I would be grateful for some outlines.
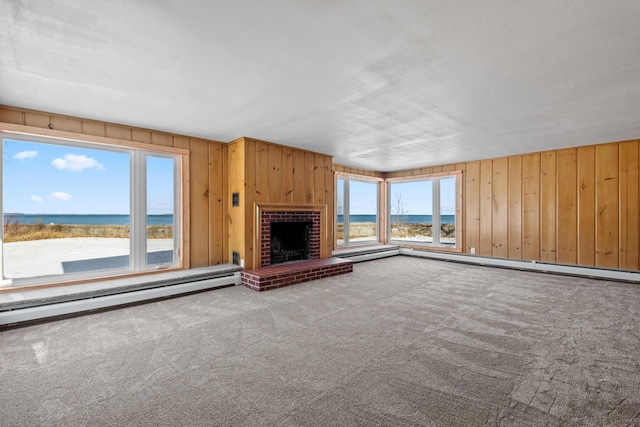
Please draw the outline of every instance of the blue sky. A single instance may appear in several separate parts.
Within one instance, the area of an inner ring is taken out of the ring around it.
[[[5,213],[60,214],[130,214],[130,157],[128,153],[88,149],[59,145],[4,139],[3,186],[3,207]],[[148,206],[149,214],[164,213],[172,213],[173,184],[172,160],[151,158],[149,162],[149,189]]]
[[[430,181],[405,181],[391,184],[390,198],[392,207],[391,213],[396,214],[397,197],[395,196],[400,194],[404,213],[408,215],[417,215],[432,214],[432,191]],[[376,214],[377,184],[350,180],[350,212],[355,215],[366,214]],[[441,214],[450,215],[455,214],[455,178],[440,179],[441,189]],[[340,197],[341,191],[339,187],[338,192]]]

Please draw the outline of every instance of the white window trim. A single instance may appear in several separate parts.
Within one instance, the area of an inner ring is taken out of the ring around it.
[[[189,174],[188,149],[153,145],[104,137],[74,133],[6,123],[0,123],[0,138],[22,139],[42,143],[73,146],[92,149],[131,153],[130,161],[143,163],[143,167],[131,168],[130,192],[131,202],[131,234],[130,267],[122,269],[95,270],[90,272],[74,273],[26,278],[4,279],[2,251],[4,227],[0,232],[0,289],[8,287],[20,289],[36,286],[60,285],[103,280],[107,278],[127,276],[153,272],[159,269],[165,271],[185,268],[188,264],[187,250],[181,250],[188,242],[183,238],[188,234],[189,226],[184,203],[188,198],[188,180],[182,179]],[[146,164],[145,160],[147,155],[175,159],[174,180],[174,262],[170,264],[146,265],[146,232],[139,234],[134,239],[134,220],[138,230],[146,230]],[[0,215],[4,226],[3,195],[0,199]],[[0,164],[0,186],[4,178],[3,164]],[[4,143],[0,147],[0,158],[3,158]],[[139,223],[145,224],[141,229]]]
[[[386,205],[386,211],[387,221],[386,234],[389,243],[405,247],[416,247],[441,251],[456,252],[462,252],[463,245],[462,214],[463,205],[462,190],[462,171],[445,172],[387,179],[385,179],[386,194],[390,194],[390,186],[394,183],[411,182],[431,180],[433,182],[432,189],[432,206],[433,210],[432,219],[432,230],[440,230],[440,215],[435,213],[440,211],[440,189],[439,180],[452,177],[456,178],[456,193],[455,197],[456,203],[456,236],[455,245],[449,245],[441,244],[440,239],[440,233],[436,233],[432,231],[433,242],[424,242],[394,239],[391,238],[391,198],[387,196]]]
[[[354,181],[377,184],[376,211],[376,239],[354,242],[349,242],[349,228],[350,224],[348,219],[350,206],[350,185],[345,185],[344,192],[343,216],[344,226],[344,243],[338,244],[337,239],[337,234],[334,238],[335,247],[350,247],[377,244],[382,241],[381,231],[384,229],[381,227],[382,221],[382,206],[384,205],[383,198],[383,179],[379,178],[341,172],[337,172],[335,180],[336,186],[339,179],[345,180],[345,182]],[[338,193],[336,190],[336,211],[334,215],[337,225],[337,219]]]

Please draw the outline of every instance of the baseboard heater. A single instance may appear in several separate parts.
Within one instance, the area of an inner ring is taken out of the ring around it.
[[[241,280],[240,272],[208,279],[195,280],[178,284],[172,284],[138,290],[132,290],[120,293],[91,297],[86,297],[75,300],[52,303],[35,306],[17,308],[0,312],[0,325],[6,325],[51,317],[71,314],[145,301],[215,288],[239,285]]]
[[[634,271],[582,266],[565,265],[523,260],[515,260],[500,258],[494,258],[471,255],[429,251],[415,250],[411,248],[400,248],[400,255],[410,256],[479,265],[532,271],[567,275],[609,280],[640,283],[640,272]]]
[[[379,250],[368,252],[361,253],[361,252],[351,255],[347,254],[338,256],[342,258],[348,259],[354,262],[358,262],[367,261],[389,257],[398,255],[402,254],[399,248],[394,248],[387,250]]]

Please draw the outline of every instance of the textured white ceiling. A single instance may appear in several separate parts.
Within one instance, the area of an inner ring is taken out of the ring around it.
[[[382,171],[388,171],[620,140],[640,138],[640,1],[634,0],[483,0],[479,1],[403,0],[180,0],[101,0],[5,0],[0,3],[0,104],[95,119],[224,141],[247,136],[333,155],[336,163]]]

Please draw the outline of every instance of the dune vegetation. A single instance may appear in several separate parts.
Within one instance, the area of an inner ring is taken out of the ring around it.
[[[76,224],[22,224],[18,222],[11,222],[4,225],[4,243],[24,241],[64,238],[87,237],[110,238],[130,238],[130,227],[127,225],[98,225]],[[155,239],[158,238],[173,238],[173,227],[169,225],[154,225],[147,227],[147,238]]]

